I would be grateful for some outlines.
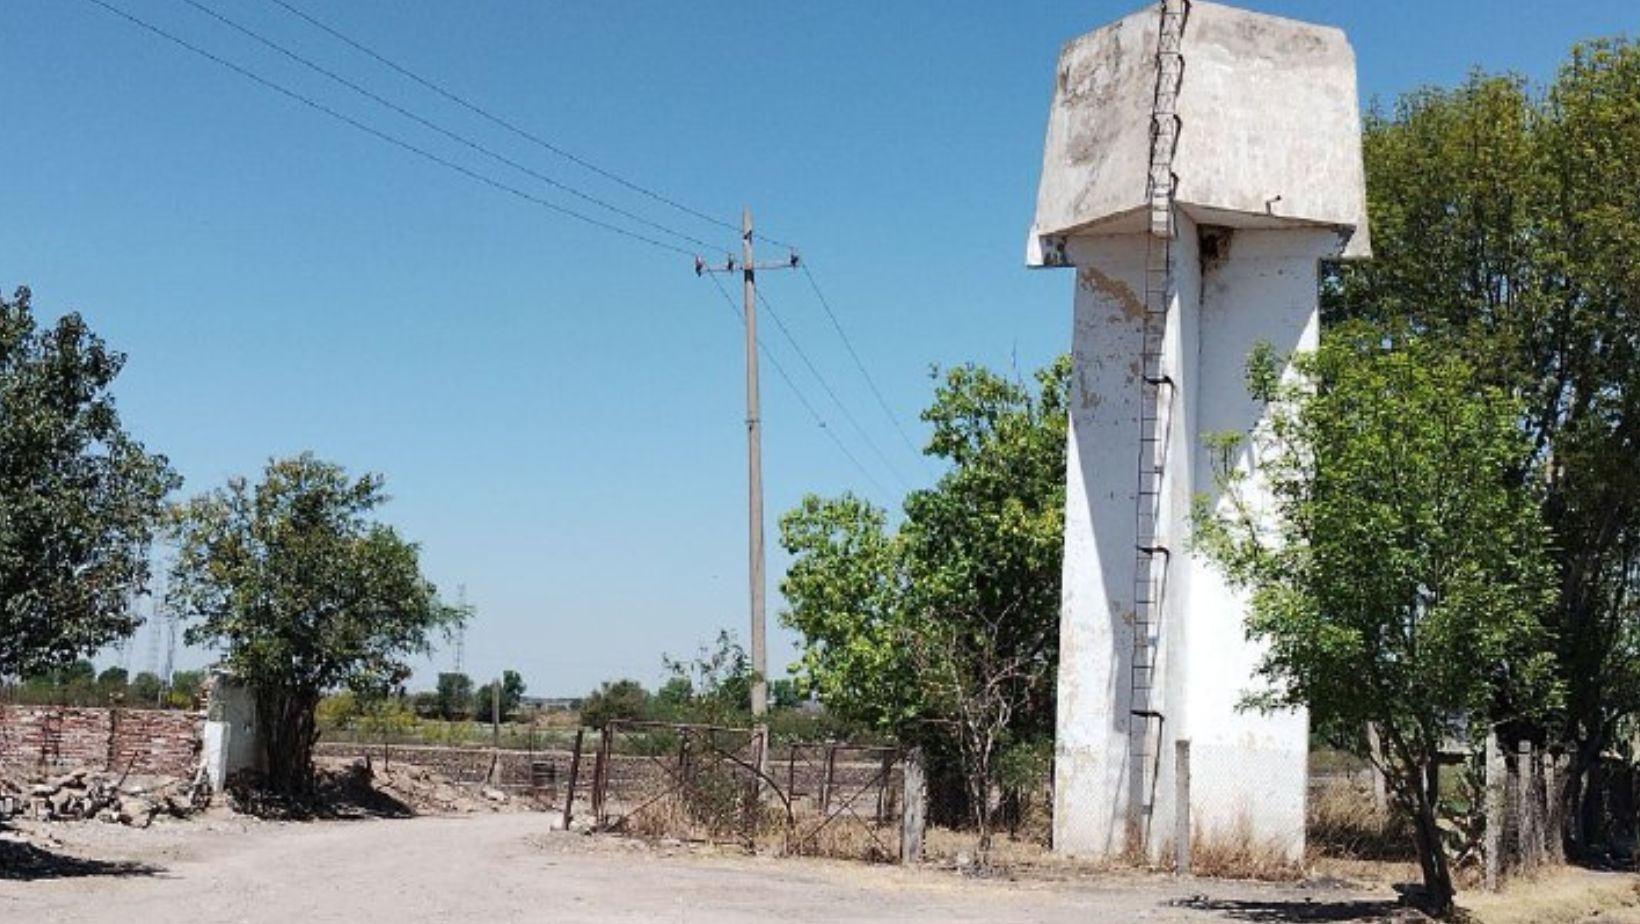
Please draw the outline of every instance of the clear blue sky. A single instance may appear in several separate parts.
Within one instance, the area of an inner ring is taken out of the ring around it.
[[[519,668],[535,694],[574,694],[617,674],[655,680],[661,653],[686,654],[726,625],[745,635],[743,366],[737,322],[685,258],[580,225],[390,147],[162,41],[82,0],[4,0],[5,78],[0,81],[0,287],[28,283],[46,316],[77,308],[131,360],[116,390],[128,426],[175,462],[193,492],[300,449],[388,477],[389,519],[422,544],[427,572],[450,594],[463,582],[480,615],[466,639],[470,673]],[[1037,367],[1068,344],[1071,279],[1021,268],[1055,57],[1060,43],[1135,8],[1133,2],[762,3],[291,0],[359,40],[599,165],[726,218],[750,203],[767,232],[799,244],[892,407],[919,440],[930,363]],[[1474,65],[1546,79],[1573,41],[1640,27],[1635,0],[1378,2],[1262,0],[1255,8],[1344,26],[1357,48],[1363,99],[1459,80]],[[766,320],[766,341],[879,487],[845,459],[771,370],[764,371],[772,619],[779,606],[775,518],[807,492],[859,491],[892,508],[901,488]],[[613,187],[445,103],[261,0],[201,0],[337,71],[541,171],[726,247],[734,237]],[[308,72],[175,0],[109,0],[163,28],[450,159],[571,205],[571,201]],[[844,402],[906,483],[925,484],[938,469],[910,454],[876,404],[799,275],[764,273],[764,291]],[[791,660],[791,636],[773,630],[771,669]],[[147,668],[148,640],[139,634],[131,665]],[[451,661],[446,651],[418,674],[420,684]]]

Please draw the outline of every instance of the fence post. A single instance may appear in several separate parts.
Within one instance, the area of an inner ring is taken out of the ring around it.
[[[1505,781],[1507,773],[1497,732],[1494,728],[1489,732],[1485,747],[1485,829],[1484,852],[1484,884],[1487,891],[1498,892],[1501,882],[1506,803]]]
[[[1543,749],[1532,743],[1529,754],[1528,763],[1530,775],[1529,788],[1531,800],[1529,809],[1531,821],[1531,862],[1534,867],[1542,866],[1546,862],[1547,848],[1545,827],[1546,805],[1543,768]]]
[[[1368,744],[1371,757],[1369,771],[1373,788],[1374,805],[1380,817],[1387,815],[1388,809],[1387,788],[1385,776],[1381,768],[1383,764],[1383,754],[1381,742],[1376,723],[1368,722],[1366,726]]]
[[[592,800],[593,822],[593,830],[601,830],[604,822],[604,803],[606,795],[609,757],[614,723],[607,723],[602,730],[600,744],[594,768]]]
[[[1548,854],[1551,862],[1560,863],[1565,862],[1564,839],[1565,803],[1563,790],[1565,785],[1564,765],[1567,755],[1547,752],[1545,767],[1545,825]]]
[[[919,863],[922,856],[926,803],[926,791],[923,755],[920,748],[914,748],[906,752],[904,759],[900,854],[900,863],[909,865]]]
[[[573,816],[573,806],[579,771],[583,739],[585,728],[578,728],[575,738],[571,760],[566,801],[563,814],[563,829],[568,832]]]
[[[1176,742],[1175,773],[1175,813],[1174,830],[1175,852],[1175,869],[1179,875],[1189,874],[1191,870],[1191,826],[1190,795],[1191,785],[1190,740],[1179,738]]]
[[[749,744],[752,749],[750,764],[756,769],[750,781],[742,821],[744,832],[748,845],[755,851],[763,792],[764,778],[767,772],[768,758],[768,726],[760,723],[754,726]]]
[[[1532,849],[1534,837],[1533,827],[1535,823],[1534,814],[1532,810],[1533,794],[1531,762],[1531,743],[1523,740],[1517,743],[1516,751],[1515,800],[1517,862],[1522,870],[1530,870],[1536,865]]]
[[[795,784],[795,765],[799,745],[795,742],[791,742],[788,746],[788,759],[787,790],[786,795],[789,802],[797,798],[797,790]]]
[[[881,827],[886,822],[890,797],[890,788],[892,776],[893,760],[893,752],[885,750],[882,755],[879,785],[877,796],[876,824]]]
[[[832,793],[836,746],[834,742],[828,742],[825,747],[819,803],[819,810],[822,817],[828,815],[831,801]]]

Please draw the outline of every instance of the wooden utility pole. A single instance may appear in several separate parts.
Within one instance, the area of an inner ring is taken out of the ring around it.
[[[760,269],[790,269],[800,265],[797,253],[791,253],[787,261],[759,265],[755,262],[753,225],[751,211],[744,208],[742,218],[742,257],[738,268],[732,256],[720,267],[709,266],[697,255],[695,266],[697,274],[740,271],[742,275],[746,362],[746,414],[748,461],[748,546],[751,662],[754,676],[751,691],[751,708],[754,716],[763,716],[767,710],[766,598],[759,375],[758,361],[756,271]]]

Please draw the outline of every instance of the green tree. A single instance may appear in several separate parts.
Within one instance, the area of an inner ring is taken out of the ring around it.
[[[132,680],[129,686],[128,704],[138,707],[152,707],[156,705],[163,690],[163,683],[156,674],[146,671],[138,673]]]
[[[1546,706],[1552,691],[1546,641],[1537,614],[1553,601],[1553,576],[1536,500],[1515,475],[1530,453],[1514,401],[1497,388],[1477,387],[1469,364],[1424,340],[1397,340],[1362,324],[1334,330],[1317,352],[1292,358],[1293,375],[1284,378],[1267,346],[1249,360],[1249,389],[1270,411],[1248,446],[1230,438],[1215,440],[1220,497],[1197,499],[1195,544],[1251,594],[1246,632],[1266,647],[1257,671],[1266,684],[1246,701],[1253,708],[1309,707],[1312,724],[1370,758],[1363,731],[1372,722],[1383,738],[1381,765],[1397,804],[1411,819],[1426,888],[1436,912],[1450,912],[1454,885],[1438,823],[1438,757],[1455,724],[1468,721],[1472,732],[1485,733],[1497,690],[1505,687],[1519,710]]]
[[[127,670],[118,666],[113,666],[106,669],[96,676],[96,684],[102,691],[109,694],[125,692],[129,682],[129,674]]]
[[[504,670],[500,682],[499,710],[501,721],[511,721],[516,715],[527,687],[518,671]],[[496,685],[492,682],[479,688],[473,696],[473,716],[480,721],[490,721],[495,704],[492,699]]]
[[[20,287],[10,300],[0,295],[0,675],[27,675],[70,662],[134,631],[140,621],[128,606],[131,591],[143,589],[149,578],[148,550],[163,512],[164,497],[181,484],[165,457],[150,453],[122,427],[110,388],[125,362],[124,354],[111,350],[74,312],[43,328],[33,316],[29,289]]]
[[[81,658],[74,661],[53,672],[52,676],[55,684],[62,687],[89,686],[95,682],[97,674],[94,664],[90,660]]]
[[[469,717],[473,700],[473,682],[467,674],[450,672],[438,674],[436,689],[437,715],[447,721],[465,719]]]
[[[171,691],[190,703],[199,696],[204,678],[203,672],[198,670],[179,670],[172,673],[170,684]]]
[[[637,680],[622,679],[613,682],[607,681],[582,700],[580,715],[582,724],[601,730],[611,721],[632,721],[645,718],[651,696]]]
[[[751,691],[754,676],[749,657],[734,634],[721,629],[713,646],[702,645],[695,659],[685,661],[662,654],[663,666],[670,677],[656,697],[658,706],[676,706],[677,718],[714,723],[750,721]]]
[[[891,531],[885,511],[851,494],[829,499],[810,496],[780,520],[781,543],[794,558],[780,587],[789,605],[780,618],[803,638],[797,677],[802,691],[815,690],[829,711],[950,755],[961,764],[981,832],[988,831],[989,798],[978,798],[995,780],[995,752],[1051,737],[1061,577],[1070,359],[1062,357],[1035,375],[1035,388],[973,365],[947,370],[923,419],[933,427],[927,452],[950,465],[934,487],[908,494],[903,521]],[[1007,714],[991,732],[970,739],[957,723],[995,722],[1000,710]],[[983,708],[974,697],[994,681]]]
[[[410,676],[405,656],[430,652],[432,632],[453,627],[461,616],[442,602],[420,571],[418,548],[370,517],[386,500],[379,475],[351,479],[341,467],[305,454],[268,463],[259,485],[234,477],[226,487],[195,498],[176,510],[177,557],[171,573],[170,601],[193,620],[186,633],[187,642],[222,648],[226,665],[254,690],[270,786],[281,792],[305,791],[311,784],[316,705],[324,692],[345,687],[361,694],[383,694]]]
[[[1640,69],[1640,46],[1618,39],[1577,46],[1550,86],[1538,93],[1517,78],[1477,74],[1455,90],[1422,90],[1402,98],[1393,111],[1368,117],[1364,144],[1375,259],[1340,268],[1327,287],[1324,308],[1330,318],[1365,318],[1406,325],[1467,359],[1481,380],[1523,400],[1518,423],[1530,441],[1532,457],[1514,470],[1519,481],[1533,483],[1549,530],[1560,594],[1544,616],[1556,646],[1557,670],[1567,692],[1564,711],[1544,723],[1515,723],[1511,734],[1567,741],[1574,757],[1567,789],[1574,847],[1598,839],[1600,799],[1588,799],[1600,758],[1640,709],[1640,468],[1633,462],[1640,443],[1640,259]],[[1494,708],[1504,720],[1514,711],[1505,699]]]

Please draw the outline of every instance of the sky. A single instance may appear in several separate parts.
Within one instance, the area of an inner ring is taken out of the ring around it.
[[[40,316],[77,311],[130,360],[114,389],[127,428],[174,463],[192,494],[301,450],[385,478],[393,500],[381,514],[421,547],[425,571],[452,600],[461,586],[477,614],[465,637],[465,669],[479,678],[519,669],[534,695],[577,695],[612,677],[660,678],[662,654],[689,655],[725,627],[747,638],[744,359],[740,321],[684,254],[591,226],[386,142],[143,30],[88,0],[0,0],[6,78],[0,81],[0,287],[31,286]],[[763,405],[772,675],[795,659],[793,635],[779,626],[777,517],[808,493],[857,492],[890,509],[941,471],[905,444],[922,445],[931,368],[973,361],[1026,375],[1069,346],[1072,279],[1022,267],[1058,47],[1139,6],[1131,1],[759,3],[287,0],[352,39],[602,170],[732,224],[750,206],[760,231],[797,246],[889,409],[884,412],[800,272],[761,272],[758,285],[802,352],[763,314],[762,338],[802,396],[764,361]],[[507,166],[347,89],[177,0],[104,1],[354,120],[519,191],[720,258],[737,236],[556,156],[443,99],[265,0],[196,0],[433,123],[555,181],[701,242],[652,231]],[[1363,105],[1427,84],[1453,85],[1476,66],[1546,81],[1576,40],[1640,30],[1636,0],[1542,3],[1535,0],[1256,0],[1251,8],[1344,27],[1356,48]],[[122,656],[134,672],[156,666],[153,629],[143,629]],[[454,665],[450,644],[418,664],[415,687]],[[205,664],[208,652],[181,650],[177,667]]]

